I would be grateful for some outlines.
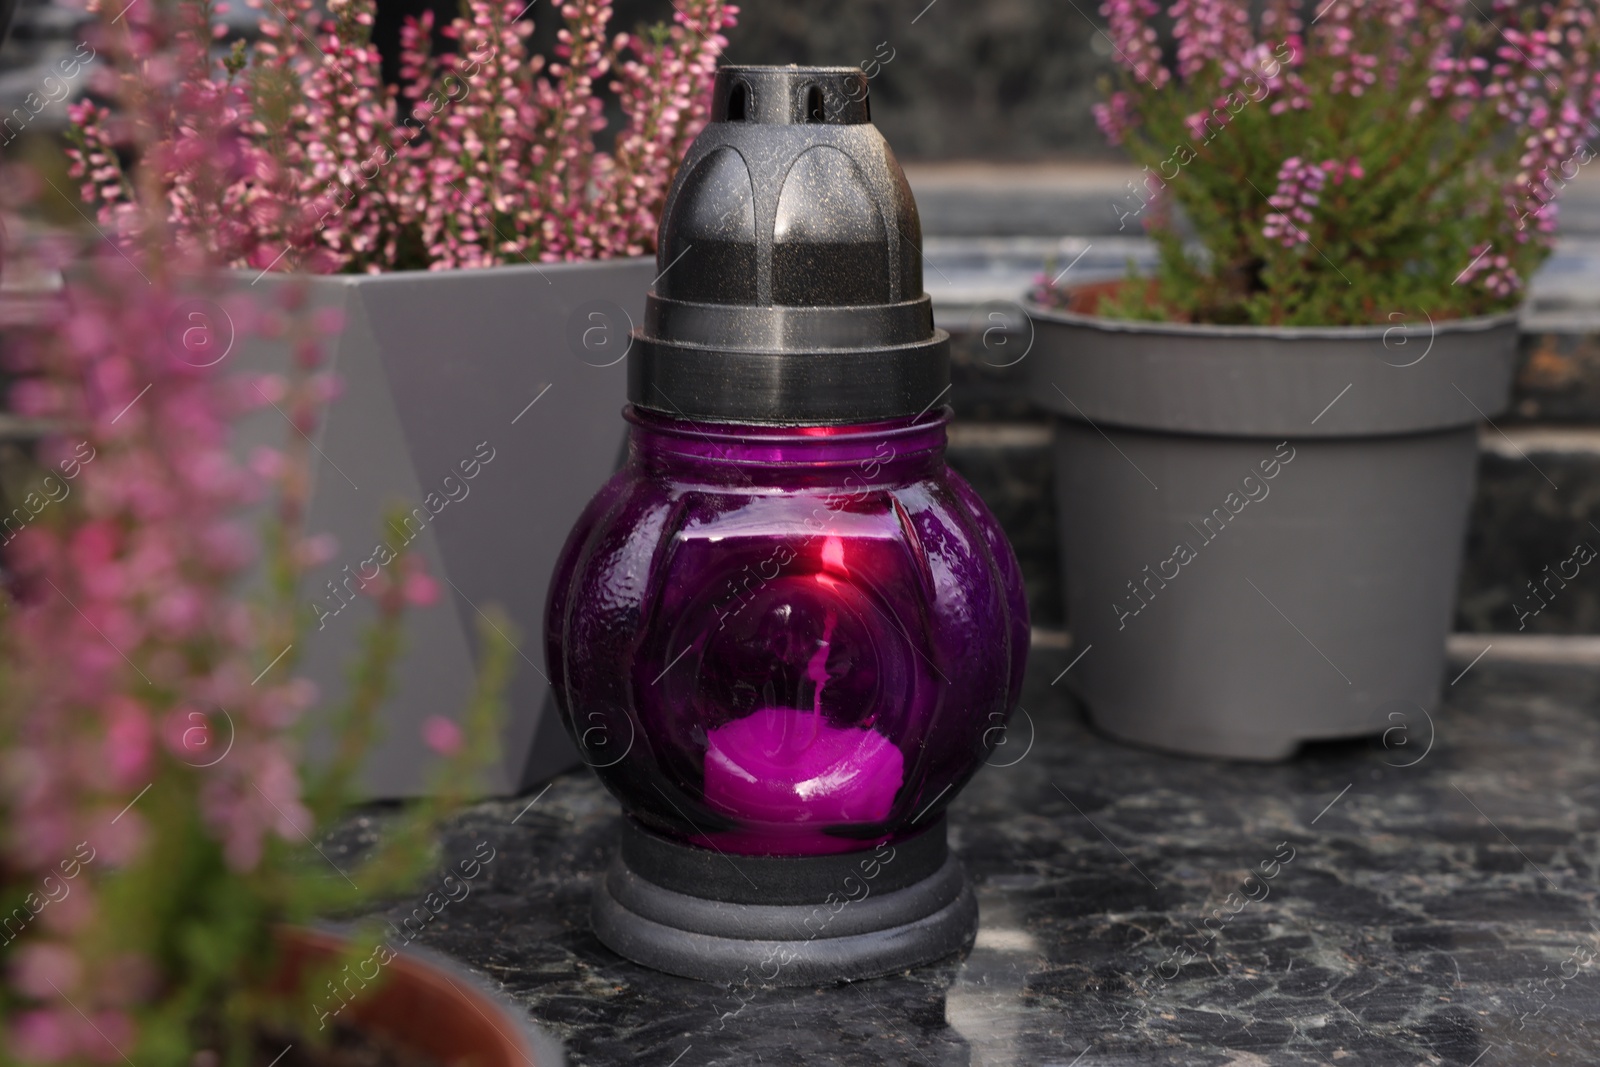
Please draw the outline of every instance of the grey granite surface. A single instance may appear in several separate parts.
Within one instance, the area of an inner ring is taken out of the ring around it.
[[[977,881],[983,918],[976,948],[966,957],[855,985],[746,994],[646,971],[605,950],[586,925],[591,880],[608,856],[618,828],[617,806],[587,771],[569,772],[531,796],[475,806],[452,829],[449,853],[494,852],[466,897],[423,925],[418,940],[457,957],[496,981],[565,1042],[571,1063],[583,1065],[1076,1065],[1582,1065],[1600,1062],[1600,853],[1600,678],[1591,671],[1480,662],[1447,689],[1448,705],[1377,740],[1315,746],[1285,765],[1260,766],[1179,759],[1113,744],[1092,733],[1057,679],[1071,655],[1035,649],[1024,700],[1006,743],[951,808],[952,843]],[[328,850],[334,860],[369,832],[355,826]],[[386,913],[397,922],[420,903],[406,900]]]

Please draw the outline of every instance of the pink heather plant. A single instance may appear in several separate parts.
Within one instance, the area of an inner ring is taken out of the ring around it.
[[[73,488],[14,535],[7,548],[13,585],[0,610],[0,1063],[244,1064],[261,1033],[286,1028],[317,1037],[308,996],[287,1003],[271,994],[274,926],[348,908],[400,887],[430,859],[429,827],[484,757],[510,649],[485,635],[490,657],[464,733],[452,723],[430,725],[430,744],[451,754],[441,799],[404,822],[389,844],[349,872],[336,871],[312,846],[343,811],[395,658],[405,604],[431,600],[437,587],[403,558],[373,588],[379,616],[336,722],[334,756],[313,770],[302,768],[299,719],[317,695],[292,669],[305,635],[295,580],[330,547],[304,531],[312,433],[333,387],[320,369],[324,339],[339,323],[306,312],[303,287],[288,286],[274,308],[219,296],[213,249],[195,235],[176,240],[165,217],[146,206],[167,203],[214,214],[221,240],[243,240],[220,208],[260,162],[239,133],[240,92],[192,76],[207,67],[210,32],[201,4],[145,0],[101,15],[96,48],[140,73],[108,83],[124,139],[146,165],[94,178],[125,191],[115,211],[121,241],[99,243],[44,331],[6,345],[15,409],[59,426],[40,446],[41,467]],[[286,347],[288,377],[236,375],[191,328],[196,307],[210,308],[208,327]],[[231,425],[247,410],[271,401],[288,416],[287,449],[236,456]],[[265,593],[243,595],[262,552],[241,509],[265,508]],[[177,131],[161,126],[169,100],[182,100],[187,123]]]
[[[642,254],[653,251],[658,216],[677,161],[708,115],[707,86],[737,9],[720,0],[681,0],[671,27],[606,39],[612,8],[605,0],[566,3],[554,58],[528,54],[526,0],[463,0],[462,13],[446,31],[457,47],[445,55],[430,54],[431,15],[403,27],[402,87],[380,85],[378,51],[370,40],[374,0],[328,0],[325,18],[310,0],[247,0],[260,9],[261,41],[250,54],[241,46],[223,60],[193,63],[147,102],[161,181],[155,191],[178,242],[200,245],[223,262],[240,267],[321,273],[454,268]],[[75,107],[71,172],[103,224],[125,228],[133,190],[121,170],[122,128],[110,109],[87,101]],[[214,198],[197,195],[195,144],[204,142],[192,120],[206,113],[218,124],[215,134],[237,166]],[[599,151],[594,136],[606,126],[598,91],[608,76],[624,118],[611,152]],[[194,0],[195,16],[210,26],[221,7]],[[118,68],[123,73],[144,69],[136,61]]]
[[[1600,112],[1600,17],[1592,0],[1318,0],[1315,7],[1286,0],[1177,0],[1162,7],[1153,0],[1105,0],[1102,6],[1119,74],[1095,117],[1110,141],[1124,146],[1144,171],[1117,209],[1123,226],[1141,221],[1160,245],[1158,273],[1099,302],[1099,314],[1221,323],[1327,325],[1389,322],[1393,311],[1442,319],[1511,309],[1554,240],[1558,193],[1594,158]],[[1179,237],[1174,206],[1191,225],[1203,252],[1197,255]],[[1039,301],[1064,306],[1067,295],[1040,280]]]

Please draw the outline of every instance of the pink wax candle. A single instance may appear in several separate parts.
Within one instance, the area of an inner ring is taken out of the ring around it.
[[[822,694],[828,680],[827,663],[837,617],[831,608],[825,615],[824,632],[805,672],[815,685],[812,710],[772,706],[708,731],[704,772],[704,797],[709,804],[753,823],[814,825],[841,822],[875,822],[885,820],[904,778],[904,756],[896,745],[873,729],[831,725],[821,711]],[[842,559],[827,561],[843,571]],[[836,539],[830,538],[832,552],[839,554]]]
[[[875,822],[885,820],[904,778],[904,756],[896,745],[875,730],[834,726],[812,711],[787,708],[767,708],[709,731],[704,771],[704,795],[710,805],[753,822],[825,824],[839,822]]]

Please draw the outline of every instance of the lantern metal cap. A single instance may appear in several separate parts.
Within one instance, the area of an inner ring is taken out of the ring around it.
[[[909,186],[885,139],[870,121],[868,79],[860,68],[729,66],[716,74],[711,121],[691,146],[667,197],[658,238],[658,276],[629,362],[629,400],[670,417],[757,424],[839,424],[916,416],[934,404],[949,384],[948,334],[934,327],[930,298],[923,292],[920,222]]]

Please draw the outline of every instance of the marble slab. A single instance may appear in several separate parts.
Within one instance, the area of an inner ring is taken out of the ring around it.
[[[446,856],[490,855],[466,897],[432,914],[419,896],[385,912],[395,923],[412,914],[418,941],[451,954],[500,984],[583,1065],[1009,1065],[1451,1065],[1489,1067],[1600,1063],[1600,678],[1591,671],[1481,661],[1447,687],[1448,705],[1430,719],[1400,715],[1386,739],[1314,746],[1286,765],[1260,766],[1180,759],[1124,747],[1093,734],[1059,684],[1073,653],[1035,650],[1023,703],[1005,743],[951,808],[952,842],[977,880],[983,918],[976,948],[967,956],[878,980],[831,988],[729,990],[647,971],[604,949],[586,925],[591,881],[617,834],[617,805],[586,771],[569,772],[527,797],[481,803],[454,822]],[[326,848],[336,862],[381,830],[383,812],[370,811]]]

